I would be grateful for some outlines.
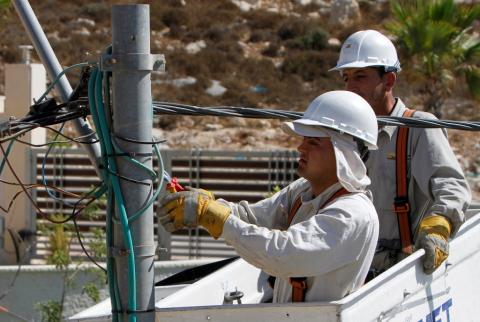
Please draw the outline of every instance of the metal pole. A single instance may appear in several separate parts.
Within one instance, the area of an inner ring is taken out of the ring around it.
[[[62,69],[60,64],[45,34],[42,29],[36,16],[27,0],[15,0],[12,1],[21,21],[41,60],[46,69],[49,76],[52,81],[61,73]],[[96,135],[86,120],[79,118],[72,121],[77,134],[81,136],[91,135],[81,140],[96,141]],[[97,173],[100,176],[99,164],[101,156],[99,143],[84,145],[91,161],[94,166]],[[63,102],[67,101],[73,91],[65,75],[63,75],[56,84],[56,89],[60,95]]]
[[[102,58],[102,69],[112,71],[113,129],[113,136],[145,142],[151,142],[152,138],[152,117],[153,119],[150,75],[152,70],[163,66],[163,55],[150,55],[150,30],[149,5],[115,5],[112,9],[112,55],[105,54]],[[130,227],[135,255],[137,302],[136,312],[137,321],[155,321],[154,304],[155,300],[154,291],[154,258],[155,252],[153,206],[150,206],[141,216],[130,222]],[[151,187],[120,179],[121,188],[124,199],[127,216],[130,217],[143,206],[148,199],[152,197]],[[120,139],[115,140],[123,152],[151,169],[152,165],[152,146],[148,144],[133,143]],[[119,256],[115,257],[115,265],[122,308],[128,308],[128,269],[127,256]],[[146,172],[121,157],[116,157],[119,175],[144,182],[152,183],[151,179]],[[115,223],[114,230],[114,250],[125,250],[125,242],[120,223]],[[121,320],[125,320],[129,316],[122,313]]]

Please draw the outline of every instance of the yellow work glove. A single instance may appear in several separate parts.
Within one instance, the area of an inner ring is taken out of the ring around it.
[[[222,234],[224,224],[231,212],[230,208],[216,201],[211,198],[212,194],[210,195],[196,189],[193,190],[171,193],[164,196],[160,202],[159,209],[157,213],[159,217],[160,223],[164,226],[167,231],[172,232],[179,229],[186,228],[194,228],[201,224],[214,238],[218,238]]]
[[[185,186],[185,189],[188,191],[193,191],[204,194],[205,195],[210,199],[215,200],[215,197],[213,193],[207,190],[199,188],[194,188],[189,186]]]
[[[449,220],[445,217],[438,215],[433,215],[421,220],[419,231],[419,236],[417,240],[416,247],[417,249],[422,248],[425,250],[425,254],[423,258],[423,267],[425,273],[430,274],[441,265],[441,263],[449,256],[449,248],[448,239],[450,236],[452,228]]]

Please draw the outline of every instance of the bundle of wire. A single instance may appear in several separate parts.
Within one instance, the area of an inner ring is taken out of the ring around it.
[[[160,164],[158,174],[132,158],[125,155],[130,155],[121,150],[110,130],[107,115],[111,115],[109,108],[109,82],[104,80],[106,73],[94,69],[89,80],[88,87],[89,104],[92,117],[100,142],[102,158],[102,179],[107,185],[108,204],[107,209],[107,249],[113,249],[113,223],[116,219],[113,214],[114,202],[118,211],[118,219],[122,226],[125,247],[128,258],[128,310],[121,307],[115,267],[115,260],[113,255],[109,254],[107,262],[107,270],[111,299],[113,320],[118,322],[118,313],[127,313],[131,322],[136,321],[136,281],[135,256],[129,224],[144,213],[153,203],[157,198],[161,190],[163,182],[163,164],[159,150],[155,142],[147,142],[153,146]],[[159,184],[156,191],[148,201],[134,214],[128,216],[120,185],[117,167],[116,155],[120,155],[131,163],[147,172],[152,180],[152,187],[155,181]],[[105,98],[108,104],[103,104]],[[105,83],[105,88],[101,85]]]
[[[123,308],[120,302],[114,256],[109,252],[107,256],[107,274],[112,304],[112,313],[113,321],[118,321],[118,313],[127,313],[130,322],[136,321],[136,300],[135,257],[129,224],[142,215],[156,200],[162,188],[164,167],[160,152],[157,145],[160,142],[134,142],[140,144],[151,144],[159,161],[159,168],[157,173],[123,152],[114,139],[131,140],[124,138],[116,137],[112,135],[107,117],[110,113],[109,81],[103,82],[105,74],[94,68],[88,79],[88,103],[89,111],[81,110],[66,111],[61,108],[68,104],[62,104],[54,111],[37,115],[28,115],[20,120],[10,120],[7,128],[8,135],[1,138],[0,143],[10,141],[6,150],[0,145],[4,157],[0,164],[0,174],[6,164],[14,174],[17,184],[0,179],[2,183],[22,186],[22,190],[15,195],[6,209],[2,208],[7,213],[18,195],[25,193],[40,214],[54,224],[62,224],[72,219],[81,246],[87,257],[99,267],[104,270],[88,253],[84,246],[75,220],[82,210],[91,203],[107,193],[107,220],[106,224],[107,250],[113,249],[113,222],[118,220],[122,224],[125,241],[125,247],[128,258],[128,308]],[[46,161],[52,148],[56,144],[70,141],[85,144],[91,144],[100,142],[101,152],[101,164],[102,184],[96,187],[82,196],[48,185],[46,177]],[[22,183],[8,159],[9,154],[15,142],[36,146],[18,139],[21,135],[37,127],[44,127],[56,133],[54,140],[45,144],[49,146],[42,162],[42,184]],[[119,179],[131,181],[140,184],[149,184],[153,188],[154,184],[158,185],[156,190],[143,204],[141,208],[131,215],[127,214],[120,186]],[[44,187],[51,198],[72,208],[72,214],[61,220],[53,220],[38,207],[28,190],[40,187]],[[62,133],[66,121],[85,116],[91,113],[99,140],[91,137],[70,138]],[[117,173],[117,165],[114,155],[119,155],[148,173],[152,183],[139,182]],[[91,68],[92,63],[81,63],[66,68],[50,85],[42,96],[37,100],[36,104],[41,104],[64,73],[74,68]],[[73,203],[57,196],[55,191],[78,200]],[[49,127],[49,125],[62,123],[59,130]],[[119,210],[118,219],[114,216],[115,204]],[[65,137],[69,141],[57,141],[59,136]],[[2,134],[6,133],[3,128]]]

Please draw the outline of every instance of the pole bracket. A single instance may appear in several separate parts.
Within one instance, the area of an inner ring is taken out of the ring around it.
[[[120,54],[110,54],[104,53],[100,58],[100,67],[102,71],[165,71],[165,58],[163,54],[132,53]]]
[[[157,247],[155,244],[151,244],[153,245],[140,245],[134,246],[134,254],[136,258],[141,257],[151,257],[155,256]],[[124,257],[128,255],[129,254],[129,250],[124,248],[113,247],[109,247],[108,250],[108,257]]]

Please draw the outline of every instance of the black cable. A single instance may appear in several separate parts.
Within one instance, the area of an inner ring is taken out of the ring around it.
[[[68,216],[65,220],[56,221],[51,219],[48,214],[44,213],[35,201],[34,201],[32,196],[28,193],[28,189],[18,176],[10,162],[2,145],[0,143],[0,149],[2,152],[7,165],[29,200],[38,212],[41,215],[47,220],[52,223],[59,224],[65,223],[77,216],[91,203],[97,199],[92,196],[89,201],[82,206],[82,208],[77,211],[75,211],[78,204],[83,200],[87,198],[87,196],[82,196],[75,204],[72,211],[72,214]],[[69,194],[74,194],[66,192]]]
[[[68,136],[57,130],[48,126],[41,126],[39,127],[44,128],[53,132],[67,139],[67,141],[54,141],[48,142],[44,144],[34,144],[18,139],[15,138],[14,140],[26,145],[34,147],[42,147],[54,144],[70,143],[73,142],[81,144],[94,144],[99,142],[99,140],[95,138],[94,140],[90,141],[82,141],[79,139],[87,138],[92,136],[95,135],[95,132],[85,135],[73,138]]]
[[[156,141],[141,141],[130,138],[123,137],[118,135],[114,135],[114,137],[120,140],[132,143],[142,144],[145,145],[149,145],[165,143],[168,140],[164,139]]]
[[[147,186],[151,186],[153,184],[146,182],[145,182],[138,180],[130,178],[124,176],[119,174],[120,173],[116,173],[109,169],[107,169],[108,172],[113,175],[117,177],[122,180],[137,184],[139,184]]]
[[[303,112],[279,110],[274,110],[254,108],[221,106],[215,107],[201,107],[179,103],[161,102],[153,102],[154,114],[159,115],[163,114],[172,115],[186,115],[197,116],[204,115],[209,116],[232,117],[279,119],[289,119],[294,120],[303,117]],[[377,117],[379,126],[393,126],[423,128],[446,128],[471,131],[480,131],[480,122],[476,121],[464,121],[442,120],[414,118],[392,117]]]
[[[90,261],[96,265],[99,268],[106,274],[107,274],[107,271],[94,260],[88,252],[85,247],[82,241],[78,226],[75,218],[72,218],[72,219],[77,237],[80,245],[83,251]]]
[[[21,268],[23,259],[20,255],[20,251],[17,239],[15,238],[14,233],[12,229],[8,228],[8,231],[14,245],[15,252],[17,265],[17,269],[14,276],[11,281],[10,283],[0,296],[0,301],[9,293],[14,286],[19,275],[21,271]]]

